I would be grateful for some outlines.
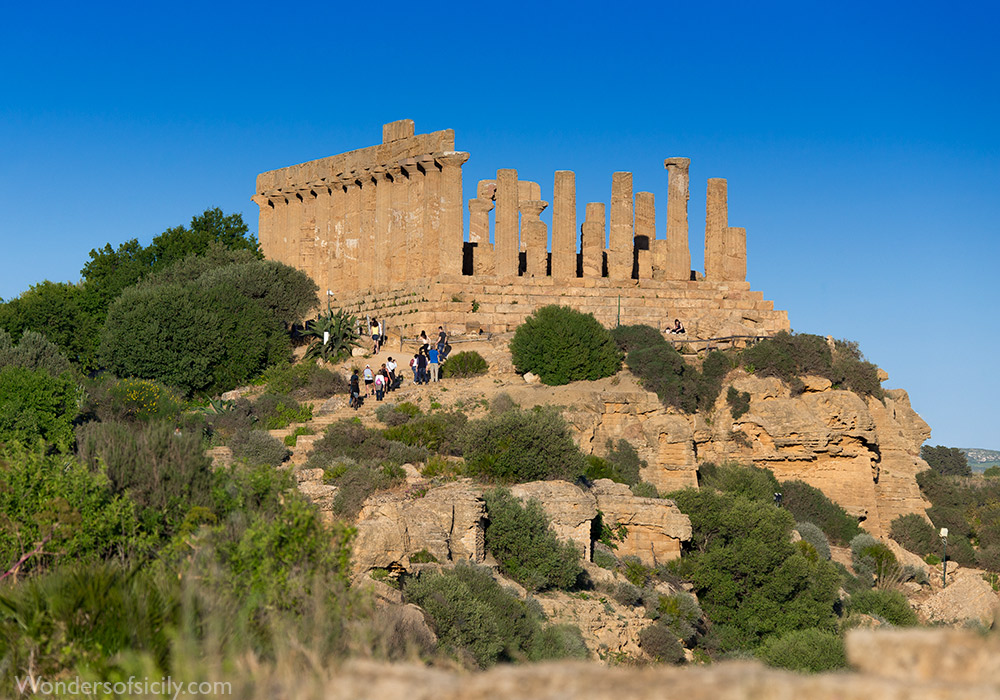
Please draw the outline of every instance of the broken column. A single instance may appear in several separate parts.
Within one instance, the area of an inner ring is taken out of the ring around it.
[[[494,203],[492,199],[474,198],[468,201],[470,216],[469,240],[473,247],[474,275],[494,275],[493,248],[489,241],[489,212],[494,209]]]
[[[652,267],[652,248],[656,233],[655,216],[655,197],[653,193],[647,192],[640,192],[635,194],[635,245],[638,280],[648,280],[653,278]]]
[[[667,213],[666,246],[664,265],[664,279],[673,280],[690,280],[690,252],[688,236],[689,168],[691,159],[680,157],[665,158],[664,165],[668,172],[668,190]]]
[[[632,172],[614,172],[612,182],[611,208],[610,215],[610,237],[608,249],[608,278],[618,280],[631,279],[634,258],[633,223]]]
[[[556,171],[554,180],[552,226],[552,258],[551,269],[552,277],[560,279],[575,278],[577,262],[576,227],[575,175],[573,171]]]
[[[519,259],[518,216],[518,198],[517,171],[513,169],[502,169],[497,171],[496,211],[495,218],[494,248],[495,268],[497,276],[506,277],[514,277],[518,275]]]
[[[727,227],[724,242],[724,251],[723,278],[727,281],[746,281],[746,229],[742,227]]]
[[[716,281],[724,279],[723,264],[726,230],[728,224],[727,201],[727,180],[720,178],[710,178],[707,183],[706,214],[705,245],[705,279],[711,281]]]
[[[438,254],[440,275],[462,275],[462,268],[464,235],[463,218],[462,165],[468,160],[470,153],[454,151],[434,155],[441,168],[441,228]]]
[[[587,203],[585,211],[585,220],[581,227],[581,245],[583,264],[583,277],[603,277],[606,220],[604,203]]]
[[[547,207],[548,203],[540,200],[529,200],[520,202],[521,225],[526,255],[526,262],[525,277],[543,277],[547,275],[547,261],[548,257],[547,242],[547,226],[539,218],[542,211]]]

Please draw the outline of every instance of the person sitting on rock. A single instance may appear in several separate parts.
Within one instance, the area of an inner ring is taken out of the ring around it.
[[[674,326],[669,331],[669,333],[674,334],[685,334],[685,330],[679,319],[675,319]]]

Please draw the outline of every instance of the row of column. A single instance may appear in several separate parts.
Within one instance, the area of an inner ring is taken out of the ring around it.
[[[470,222],[469,241],[473,248],[474,274],[488,276],[546,276],[565,279],[579,276],[618,279],[690,280],[691,272],[688,227],[689,175],[690,158],[668,158],[663,162],[668,174],[666,239],[656,239],[655,194],[641,191],[633,196],[631,172],[613,173],[610,214],[610,234],[606,242],[607,223],[604,203],[588,203],[578,248],[576,234],[575,174],[571,171],[555,172],[553,195],[551,271],[548,271],[547,227],[538,217],[549,204],[537,198],[524,200],[516,169],[497,170],[496,181],[481,181],[476,198],[469,200]],[[706,227],[705,278],[712,281],[744,281],[746,270],[745,229],[728,227],[725,179],[708,180]],[[495,210],[493,245],[489,244],[489,214]],[[521,269],[521,253],[525,259]]]
[[[423,155],[392,163],[343,173],[285,191],[268,192],[253,198],[261,208],[259,238],[266,255],[306,271],[320,286],[323,293],[385,288],[408,280],[443,275],[461,275],[462,269],[463,232],[462,217],[462,167],[470,154],[452,151]]]

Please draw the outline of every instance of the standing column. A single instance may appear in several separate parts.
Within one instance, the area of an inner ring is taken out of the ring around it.
[[[494,241],[495,269],[498,277],[514,277],[518,275],[520,249],[518,234],[518,196],[517,171],[513,169],[502,169],[497,171],[497,185]]]
[[[361,187],[361,224],[360,245],[358,255],[358,266],[359,286],[363,289],[370,289],[374,287],[377,252],[375,247],[376,225],[376,182],[370,170],[366,169],[360,175],[359,180]]]
[[[440,271],[440,253],[441,203],[441,170],[432,155],[424,155],[417,158],[424,177],[423,193],[424,201],[423,208],[422,245],[424,249],[424,274],[428,277],[436,277]]]
[[[284,262],[293,267],[298,267],[303,203],[299,192],[295,189],[286,193],[286,219],[284,237]]]
[[[317,255],[319,248],[318,243],[317,196],[312,186],[301,189],[299,194],[302,199],[303,214],[300,226],[300,246],[296,267],[307,274],[314,281],[318,279],[318,272],[317,267],[318,259]]]
[[[548,203],[540,200],[529,200],[520,202],[521,221],[526,254],[526,277],[543,277],[547,275],[547,260],[548,256],[547,243],[547,227],[539,218],[542,211],[547,207]]]
[[[746,229],[742,227],[727,227],[724,243],[724,280],[729,281],[746,281]]]
[[[316,275],[314,279],[320,288],[320,298],[325,299],[327,290],[333,288],[329,285],[330,263],[330,247],[332,235],[331,226],[331,216],[332,196],[329,183],[326,178],[313,188],[316,195],[316,222],[317,230],[316,253]]]
[[[375,181],[375,220],[374,225],[375,235],[375,259],[373,267],[373,285],[378,289],[384,289],[388,286],[390,279],[390,269],[393,253],[391,249],[389,237],[389,226],[391,195],[391,181],[385,167],[377,166],[371,170]]]
[[[334,177],[330,183],[331,199],[331,239],[328,254],[329,258],[328,277],[328,289],[333,291],[336,296],[344,289],[344,277],[345,223],[346,201],[345,184],[342,177]]]
[[[406,266],[405,234],[403,218],[406,200],[406,185],[401,166],[397,163],[386,166],[388,174],[391,179],[390,192],[389,237],[390,276],[389,281],[393,284],[405,280]]]
[[[664,165],[668,172],[668,189],[665,278],[669,280],[690,280],[691,276],[690,250],[688,236],[689,167],[691,159],[680,157],[665,158]]]
[[[258,240],[262,250],[267,251],[271,248],[272,244],[273,233],[275,208],[270,199],[266,196],[262,194],[256,194],[251,197],[252,201],[257,204],[259,208],[258,231]]]
[[[583,277],[603,277],[603,262],[605,243],[605,231],[606,227],[605,208],[604,203],[587,203],[585,213],[585,220],[581,227],[582,238],[581,243],[583,262]]]
[[[421,233],[423,222],[423,203],[424,177],[418,166],[418,160],[411,158],[402,162],[407,179],[407,206],[405,219],[406,245],[408,265],[407,270],[407,279],[419,279],[427,276],[425,269],[425,260],[430,252],[425,246]]]
[[[462,272],[464,238],[462,180],[462,165],[469,159],[469,153],[453,151],[434,155],[441,168],[441,231],[439,245],[439,270],[441,275],[460,276]]]
[[[705,278],[710,281],[723,280],[723,263],[725,230],[728,225],[727,200],[727,180],[720,178],[713,178],[708,180],[706,206],[705,257]]]
[[[494,275],[493,246],[489,241],[489,212],[494,209],[494,202],[489,199],[475,198],[468,201],[470,216],[470,228],[469,239],[473,247],[474,274],[481,276],[490,276]]]
[[[361,192],[359,180],[360,173],[352,172],[347,175],[345,185],[345,223],[342,285],[345,291],[354,291],[360,289],[358,271],[358,259],[360,246],[361,224]]]
[[[622,280],[631,279],[634,257],[632,187],[632,172],[617,172],[613,174],[610,219],[610,241],[608,255],[608,278]]]
[[[638,280],[648,280],[653,278],[652,265],[652,245],[654,241],[656,229],[655,220],[655,197],[653,193],[647,192],[640,192],[635,194],[635,239],[636,259],[638,271]]]
[[[554,178],[552,226],[552,260],[551,267],[552,277],[559,279],[576,278],[577,249],[575,232],[576,228],[575,175],[573,171],[556,171]]]

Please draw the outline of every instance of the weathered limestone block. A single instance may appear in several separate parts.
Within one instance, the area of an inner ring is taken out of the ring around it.
[[[929,623],[954,624],[977,623],[988,629],[994,623],[1000,610],[1000,597],[982,577],[981,572],[969,569],[960,569],[951,574],[952,566],[949,562],[948,585],[917,605],[917,610]]]
[[[606,230],[605,207],[604,203],[587,203],[585,211],[585,220],[581,227],[581,244],[583,264],[583,278],[601,278],[603,273],[603,260]]]
[[[591,556],[591,523],[597,512],[595,496],[566,481],[536,481],[512,486],[510,490],[514,496],[524,501],[535,499],[539,501],[551,521],[551,526],[559,538],[573,542],[580,550],[585,559],[589,560]]]
[[[943,680],[953,689],[961,688],[967,684],[988,684],[995,687],[1000,683],[1000,665],[995,662],[1000,656],[1000,639],[995,635],[982,635],[972,630],[932,628],[882,628],[875,630],[854,629],[848,632],[845,643],[849,664],[859,673],[911,682],[915,686]],[[976,688],[970,686],[968,697],[976,697]]]
[[[720,178],[709,178],[707,186],[705,243],[705,279],[711,281],[724,280],[723,264],[725,231],[728,226],[727,193],[727,180]]]
[[[590,596],[583,598],[559,592],[536,597],[547,618],[555,624],[573,624],[579,628],[592,659],[596,661],[609,654],[625,654],[635,658],[641,658],[643,653],[638,643],[640,632],[650,624],[641,607],[622,606],[610,597]],[[610,573],[599,567],[591,567],[599,572]],[[522,697],[536,697],[533,695],[523,695]]]
[[[332,520],[333,501],[338,490],[336,486],[324,484],[324,469],[297,469],[294,474],[298,489],[309,501],[316,505],[322,518],[326,521]]]
[[[654,498],[642,498],[634,496],[628,486],[604,478],[594,482],[592,490],[597,502],[597,509],[601,512],[604,523],[614,528],[619,525],[625,525],[627,530],[626,538],[618,547],[618,554],[635,556],[651,567],[680,557],[682,543],[690,540],[692,531],[689,517],[679,511],[673,501]]]
[[[363,507],[358,517],[356,538],[353,544],[354,557],[352,563],[355,572],[362,572],[378,567],[397,565],[408,568],[410,555],[425,549],[441,563],[468,561],[480,563],[485,559],[484,530],[485,506],[478,492],[465,480],[430,489],[423,498],[410,500],[395,494],[386,494],[370,498]]]

